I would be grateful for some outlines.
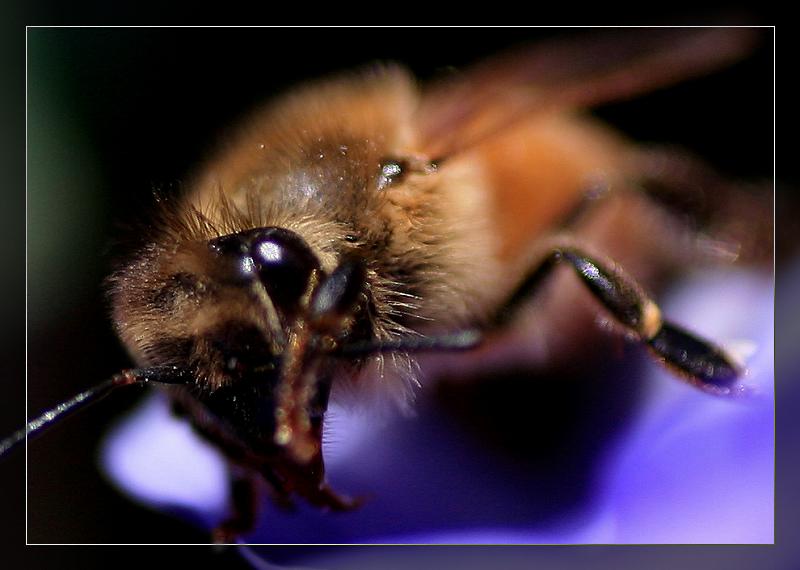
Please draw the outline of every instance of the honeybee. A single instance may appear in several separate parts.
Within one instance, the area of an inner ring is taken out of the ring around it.
[[[297,498],[334,510],[356,506],[325,483],[321,436],[328,396],[339,391],[386,390],[401,404],[411,401],[418,380],[435,376],[439,352],[458,351],[465,375],[483,373],[511,355],[532,367],[573,359],[597,333],[592,322],[600,313],[611,330],[645,346],[687,380],[714,394],[738,391],[742,367],[714,343],[671,323],[646,290],[655,287],[671,270],[711,245],[730,257],[729,242],[748,250],[743,234],[712,208],[706,222],[719,239],[703,242],[678,227],[639,186],[661,184],[669,198],[684,190],[673,176],[679,168],[706,176],[708,171],[675,153],[646,154],[612,131],[571,111],[623,98],[714,69],[740,56],[752,40],[747,30],[670,31],[584,43],[560,42],[506,59],[500,58],[422,91],[403,68],[387,65],[325,80],[291,91],[245,121],[177,196],[163,197],[145,229],[143,243],[109,279],[114,326],[138,367],[114,377],[107,386],[162,382],[179,408],[236,464],[263,477],[279,499]],[[248,496],[235,514],[217,529],[215,539],[227,542],[250,529]],[[536,326],[539,337],[519,333],[527,345],[496,341],[522,317]],[[550,300],[534,302],[543,286]],[[576,271],[553,274],[562,265]],[[417,355],[427,353],[420,372]],[[586,51],[600,60],[584,61]]]

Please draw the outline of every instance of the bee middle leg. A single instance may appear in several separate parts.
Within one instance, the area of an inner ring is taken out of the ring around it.
[[[528,303],[554,268],[561,264],[570,266],[595,299],[600,302],[618,324],[622,325],[634,338],[647,347],[657,360],[693,384],[715,394],[730,394],[742,372],[738,364],[722,350],[712,343],[664,319],[658,305],[648,297],[640,285],[613,262],[594,258],[574,245],[552,248],[522,282],[490,320],[488,330],[501,328],[509,324],[521,307]],[[481,342],[487,330],[466,329],[424,338],[411,338],[375,344],[353,345],[343,349],[344,354],[365,354],[370,352],[463,350],[472,348]]]
[[[637,282],[611,261],[594,259],[575,246],[554,247],[536,268],[530,272],[506,303],[494,316],[493,325],[500,326],[507,324],[523,304],[528,301],[543,281],[557,265],[564,263],[571,267],[596,300],[600,302],[613,318],[640,342],[645,345],[660,363],[675,371],[697,386],[715,393],[728,393],[735,384],[742,371],[732,358],[712,343],[664,319],[658,305],[650,299]]]

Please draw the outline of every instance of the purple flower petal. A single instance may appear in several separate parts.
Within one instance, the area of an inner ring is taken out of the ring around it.
[[[101,450],[102,467],[109,478],[133,499],[156,508],[186,509],[211,525],[226,512],[229,497],[227,468],[224,460],[212,446],[199,438],[188,423],[172,416],[165,396],[157,393],[146,399],[135,412],[115,426],[106,438]]]

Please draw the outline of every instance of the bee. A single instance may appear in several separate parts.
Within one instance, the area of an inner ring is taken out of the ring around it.
[[[23,434],[36,431],[73,409],[123,385],[161,384],[198,431],[249,475],[237,483],[235,512],[214,531],[214,540],[226,543],[250,531],[255,516],[252,477],[264,479],[279,502],[296,498],[326,509],[349,510],[358,504],[327,486],[321,437],[329,398],[339,392],[384,390],[403,405],[411,400],[419,379],[435,376],[442,353],[456,352],[465,369],[490,369],[512,349],[532,367],[572,359],[596,332],[592,322],[600,314],[611,331],[641,345],[681,378],[716,396],[740,392],[743,366],[715,344],[672,322],[648,292],[681,264],[711,248],[721,256],[748,256],[761,242],[755,230],[750,244],[724,208],[702,212],[714,240],[699,240],[653,203],[653,196],[682,201],[687,180],[702,176],[747,212],[753,204],[710,171],[676,152],[646,153],[606,127],[573,111],[632,96],[714,70],[744,55],[754,39],[748,30],[671,30],[577,42],[560,41],[477,66],[463,74],[421,90],[406,70],[390,64],[323,80],[289,92],[244,121],[187,184],[181,196],[163,196],[142,232],[141,244],[107,280],[114,327],[136,365],[31,422]],[[501,342],[523,317],[541,332],[517,335],[524,343]]]

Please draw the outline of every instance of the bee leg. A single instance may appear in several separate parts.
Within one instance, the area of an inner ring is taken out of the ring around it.
[[[658,305],[647,296],[639,285],[612,262],[595,260],[578,249],[571,247],[554,248],[536,268],[525,279],[493,319],[494,326],[506,325],[518,310],[535,292],[554,267],[562,263],[568,263],[593,295],[610,313],[613,317],[647,347],[659,362],[677,372],[691,383],[708,391],[719,394],[730,393],[742,371],[738,365],[717,346],[663,319]]]
[[[327,483],[323,483],[311,493],[303,496],[313,505],[336,512],[341,512],[353,510],[361,506],[364,502],[364,498],[352,498],[341,494],[333,490]]]
[[[348,511],[356,509],[365,503],[365,497],[351,497],[343,495],[335,491],[328,484],[324,484],[320,489],[320,495],[325,504],[331,509],[335,511]]]
[[[596,260],[572,246],[553,249],[527,277],[490,321],[488,329],[496,329],[508,324],[524,304],[528,302],[556,266],[565,262],[571,267],[593,295],[611,314],[615,320],[646,346],[660,363],[677,372],[689,382],[712,393],[721,394],[730,393],[742,371],[730,356],[713,344],[662,318],[661,311],[656,303],[650,299],[639,285],[612,262]],[[484,338],[484,333],[474,328],[428,337],[413,337],[380,342],[355,343],[341,347],[335,355],[343,357],[363,356],[383,352],[408,352],[465,350],[476,347]]]
[[[325,479],[325,472],[324,459],[322,453],[317,453],[307,464],[283,464],[280,471],[272,474],[279,482],[278,490],[287,496],[291,493],[298,495],[313,505],[331,511],[347,511],[359,507],[364,501],[360,498],[352,498],[338,493],[332,489]]]
[[[383,341],[372,341],[354,342],[341,347],[334,355],[344,358],[350,358],[366,356],[374,354],[394,352],[423,352],[428,351],[435,352],[468,350],[476,347],[484,339],[484,334],[479,329],[466,329],[457,331],[424,337],[419,336],[402,338]]]
[[[180,392],[172,392],[170,396],[172,411],[178,415],[187,417],[193,429],[198,435],[218,449],[231,464],[257,468],[261,465],[260,458],[255,454],[230,431],[227,426],[208,410],[205,405],[187,394]]]
[[[662,318],[658,305],[646,295],[640,286],[613,263],[597,261],[574,247],[554,248],[527,277],[490,321],[489,329],[500,328],[508,324],[517,312],[536,292],[544,280],[558,264],[567,262],[598,301],[610,312],[614,319],[645,345],[659,362],[676,372],[689,382],[709,392],[720,394],[730,394],[742,372],[741,367],[719,347]],[[467,350],[476,347],[486,336],[481,330],[465,329],[429,337],[413,337],[384,341],[357,342],[342,346],[334,355],[349,358],[385,352],[433,352]]]
[[[221,522],[212,532],[213,543],[224,544],[236,542],[237,538],[251,531],[254,527],[257,516],[259,499],[258,484],[254,473],[250,470],[237,470],[231,483],[232,512],[230,516]]]

